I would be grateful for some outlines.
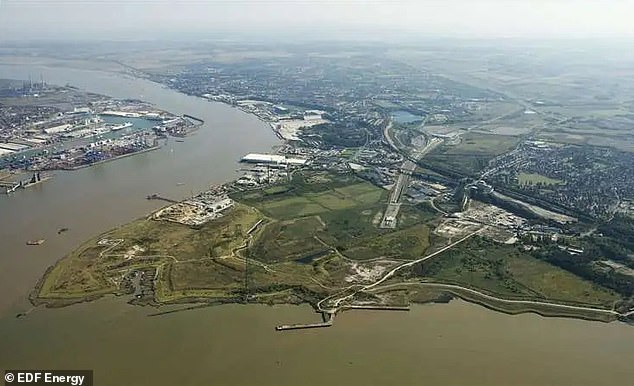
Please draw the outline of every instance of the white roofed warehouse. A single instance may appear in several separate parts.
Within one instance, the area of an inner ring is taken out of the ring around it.
[[[241,162],[248,163],[252,163],[267,164],[273,166],[301,166],[307,163],[307,160],[302,158],[295,158],[289,157],[282,155],[268,154],[250,153],[241,158]]]

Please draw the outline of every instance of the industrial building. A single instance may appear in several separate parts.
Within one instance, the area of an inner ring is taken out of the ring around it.
[[[282,166],[301,166],[306,164],[307,160],[300,158],[291,158],[283,155],[267,154],[250,153],[241,158],[241,162],[250,163],[256,163],[267,164],[273,166],[277,165]]]

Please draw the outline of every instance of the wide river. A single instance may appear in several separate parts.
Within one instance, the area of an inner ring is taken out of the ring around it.
[[[278,142],[266,124],[234,108],[184,95],[147,81],[109,73],[61,68],[29,68],[0,65],[0,77],[21,79],[42,74],[49,83],[71,84],[86,90],[121,98],[139,98],[175,113],[186,113],[206,120],[203,128],[182,143],[172,141],[160,150],[72,172],[57,173],[51,181],[0,200],[0,369],[21,368],[95,369],[95,385],[505,385],[630,385],[634,377],[634,328],[621,323],[602,323],[531,315],[509,316],[457,300],[447,305],[416,306],[411,312],[347,312],[338,317],[334,328],[276,333],[275,324],[315,321],[317,317],[308,306],[227,305],[152,316],[156,308],[128,306],[123,299],[113,297],[61,309],[37,309],[19,320],[14,314],[31,309],[26,296],[47,267],[88,238],[143,215],[162,204],[145,200],[147,194],[158,192],[177,199],[235,177],[239,157],[250,151],[265,151]],[[38,247],[26,247],[25,240],[45,237],[46,243]],[[71,231],[58,235],[58,228],[68,227]]]

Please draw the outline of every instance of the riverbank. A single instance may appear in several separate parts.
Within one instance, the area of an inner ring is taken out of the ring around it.
[[[543,300],[526,300],[506,299],[486,294],[477,290],[443,283],[411,283],[411,286],[403,285],[404,289],[408,287],[413,288],[418,288],[424,293],[432,292],[438,298],[443,299],[442,294],[457,297],[468,302],[480,305],[494,311],[505,313],[511,315],[515,315],[527,313],[534,313],[544,317],[560,317],[605,322],[612,322],[620,319],[620,314],[615,311],[607,309],[595,308],[588,306],[576,306],[565,304],[550,303]],[[433,300],[415,301],[413,302],[424,304],[437,301]]]

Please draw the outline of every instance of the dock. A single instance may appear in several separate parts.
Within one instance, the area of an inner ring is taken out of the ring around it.
[[[276,330],[279,331],[290,330],[301,329],[322,328],[329,327],[333,324],[330,320],[329,322],[325,322],[308,324],[300,324],[282,325],[276,326]]]
[[[26,189],[50,180],[53,177],[49,175],[41,176],[39,172],[33,174],[32,178],[28,180],[10,181],[0,181],[0,187],[5,188],[5,193],[10,194],[14,192],[18,189]]]
[[[304,324],[299,324],[279,325],[275,327],[277,331],[320,328],[330,327],[333,325],[336,313],[327,311],[322,313],[323,322]],[[377,305],[348,305],[340,307],[337,311],[356,310],[367,310],[390,311],[410,311],[410,306],[399,306]]]
[[[201,119],[190,115],[188,114],[183,114],[183,117],[198,122],[198,125],[202,125],[204,122],[205,121]]]
[[[180,202],[169,198],[164,197],[157,193],[154,194],[148,195],[146,198],[149,200],[160,200],[165,201],[171,203],[176,203]]]
[[[335,314],[326,313],[322,313],[322,317],[325,318],[323,322],[304,324],[300,324],[280,325],[276,326],[276,330],[279,331],[291,330],[306,329],[321,328],[330,327],[333,325]]]
[[[342,307],[342,310],[347,310],[351,309],[358,310],[371,310],[392,311],[410,311],[410,306],[391,306],[369,305],[349,305]]]

